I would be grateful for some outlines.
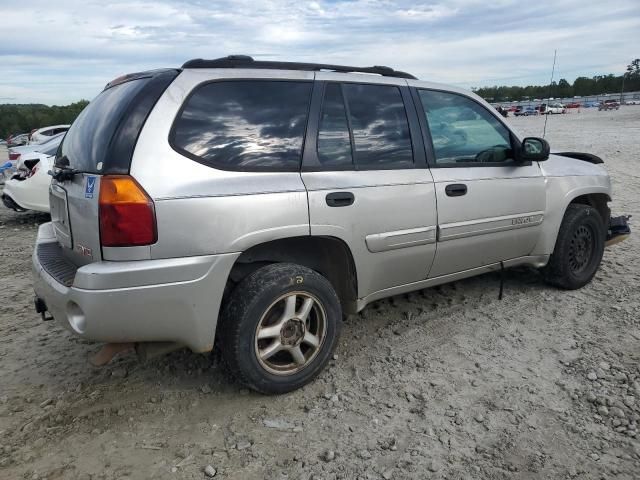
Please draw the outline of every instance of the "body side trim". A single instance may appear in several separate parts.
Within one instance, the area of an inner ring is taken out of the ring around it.
[[[434,243],[436,242],[436,226],[430,226],[380,233],[367,235],[365,239],[368,250],[373,253],[386,251],[390,250]]]
[[[543,221],[544,217],[544,212],[538,210],[537,212],[523,213],[483,219],[466,221],[440,225],[439,230],[438,241],[444,241],[497,232],[540,225]]]

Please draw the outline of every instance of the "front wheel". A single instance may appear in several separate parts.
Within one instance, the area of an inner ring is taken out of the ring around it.
[[[564,289],[578,289],[590,282],[598,269],[603,256],[606,233],[604,222],[596,209],[586,205],[570,204],[566,211],[559,231],[554,250],[547,265],[543,271],[546,281],[551,284]]]
[[[328,280],[313,270],[296,264],[279,263],[265,266],[255,271],[243,280],[234,289],[224,310],[219,329],[219,343],[223,357],[231,372],[246,386],[262,393],[284,393],[299,388],[313,380],[327,364],[337,343],[342,320],[342,313],[339,298]]]

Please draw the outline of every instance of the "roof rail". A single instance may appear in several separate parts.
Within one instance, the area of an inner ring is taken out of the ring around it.
[[[256,61],[252,57],[244,55],[233,55],[212,60],[198,59],[193,59],[186,62],[182,65],[182,68],[239,68],[262,69],[277,69],[311,71],[317,71],[326,70],[345,73],[365,73],[376,74],[389,77],[394,77],[410,79],[416,79],[416,77],[406,72],[398,71],[386,66],[360,67],[345,66],[328,64],[305,63],[293,62],[261,61]]]

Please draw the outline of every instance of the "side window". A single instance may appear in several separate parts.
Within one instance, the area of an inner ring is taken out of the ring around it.
[[[172,146],[204,164],[229,170],[297,171],[299,167],[312,87],[312,82],[249,80],[212,82],[199,87],[189,98],[174,123],[171,139]]]
[[[352,154],[352,150],[346,111],[340,84],[334,83],[329,83],[326,87],[323,102],[317,141],[317,147],[318,159],[321,164],[326,167],[349,166],[353,165]]]
[[[511,162],[513,158],[509,132],[505,126],[481,105],[471,99],[461,95],[446,92],[426,90],[419,90],[419,95],[426,114],[435,153],[436,163],[440,165],[446,165],[462,163],[502,163]]]
[[[402,97],[399,88],[394,86],[361,84],[350,84],[342,84],[346,96],[355,149],[355,162],[357,167],[370,169],[383,168],[410,168],[413,164],[413,154],[408,121]]]

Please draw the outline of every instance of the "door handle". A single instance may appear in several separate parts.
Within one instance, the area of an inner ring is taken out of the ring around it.
[[[464,184],[450,184],[445,187],[445,191],[446,195],[451,197],[462,196],[466,194],[467,192],[467,186]]]
[[[335,192],[327,194],[326,198],[326,202],[328,206],[333,207],[341,207],[348,206],[353,204],[355,199],[354,195],[350,192]]]

